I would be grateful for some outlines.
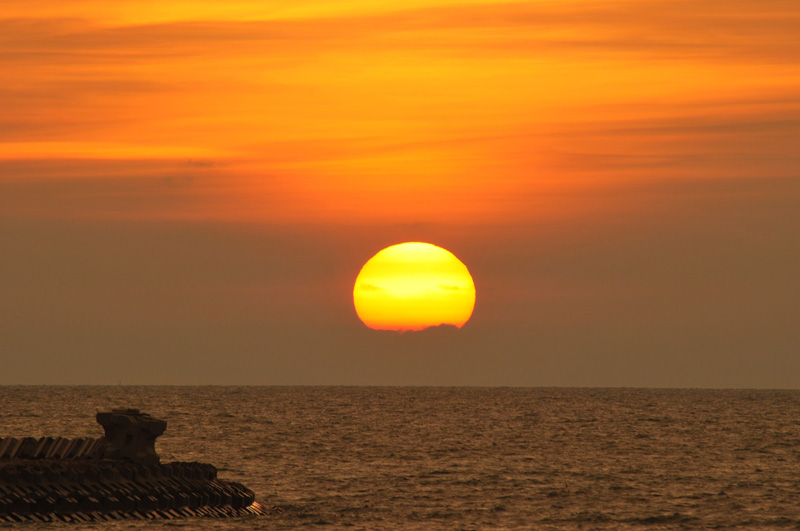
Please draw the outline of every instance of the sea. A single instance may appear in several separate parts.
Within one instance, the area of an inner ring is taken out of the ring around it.
[[[16,524],[16,528],[189,529],[451,530],[730,529],[800,529],[800,391],[659,389],[366,387],[305,387],[17,386],[0,388],[0,436],[101,436],[103,430],[95,421],[96,412],[116,408],[136,408],[168,422],[167,431],[155,443],[162,461],[196,461],[214,464],[221,478],[244,483],[270,511],[267,517],[106,522],[87,524]]]

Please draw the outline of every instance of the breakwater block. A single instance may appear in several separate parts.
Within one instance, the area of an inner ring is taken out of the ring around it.
[[[71,439],[58,437],[30,438],[0,438],[0,522],[83,522],[131,519],[167,519],[193,517],[236,517],[265,515],[275,512],[256,502],[254,492],[242,484],[217,478],[217,469],[211,464],[192,462],[161,463],[155,448],[155,439],[166,430],[166,422],[133,409],[97,413],[97,420],[105,430],[104,437]]]

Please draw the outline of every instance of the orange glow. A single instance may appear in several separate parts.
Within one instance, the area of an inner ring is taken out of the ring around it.
[[[466,266],[450,252],[442,248],[428,243],[410,242],[387,247],[376,254],[363,266],[356,280],[353,293],[355,308],[360,319],[370,328],[384,330],[420,330],[428,327],[446,324],[461,328],[471,317],[475,302],[475,289],[473,280]]]
[[[57,204],[59,216],[218,219],[237,222],[436,223],[477,224],[578,217],[607,206],[602,189],[680,178],[721,179],[796,175],[796,122],[800,89],[798,13],[791,2],[730,0],[722,11],[714,3],[692,2],[613,0],[599,4],[577,0],[493,1],[488,0],[278,1],[41,0],[35,3],[4,1],[0,24],[0,182],[28,178],[50,161],[44,180],[70,181],[86,192],[82,202],[64,202],[60,186],[38,188],[24,204],[0,192],[0,211],[35,216]],[[111,210],[93,185],[114,190],[119,203]],[[106,170],[112,161],[125,168],[124,175]],[[167,184],[186,183],[179,193]],[[110,183],[85,181],[96,176]]]

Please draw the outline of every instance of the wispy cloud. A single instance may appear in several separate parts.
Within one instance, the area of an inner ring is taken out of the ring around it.
[[[761,60],[789,61],[799,56],[797,26],[800,21],[800,9],[795,2],[779,0],[760,2],[668,2],[661,0],[634,2],[621,0],[616,2],[560,2],[469,4],[455,4],[392,10],[389,6],[381,13],[284,19],[236,21],[196,20],[189,10],[185,20],[166,23],[104,26],[102,21],[69,18],[0,20],[0,33],[7,58],[14,54],[54,53],[98,56],[105,53],[129,58],[193,54],[213,55],[235,51],[242,53],[270,49],[279,56],[293,55],[300,51],[316,51],[331,45],[363,47],[366,42],[431,49],[465,49],[523,54],[533,50],[588,53],[627,51],[631,53],[718,59],[726,55],[737,63]],[[257,47],[248,50],[244,45]]]
[[[375,292],[382,291],[386,291],[384,290],[386,289],[371,283],[359,282],[358,284],[358,288],[359,290]]]
[[[155,199],[151,211],[174,215],[156,182],[165,175],[194,175],[202,182],[210,172],[182,166],[186,160],[217,161],[210,186],[192,186],[187,208],[210,208],[218,196],[218,212],[262,211],[266,217],[302,216],[438,220],[531,215],[549,208],[534,198],[622,180],[751,176],[761,171],[781,177],[795,173],[800,81],[796,67],[800,59],[800,6],[794,0],[679,2],[618,0],[604,2],[402,3],[332,9],[320,2],[283,17],[275,6],[255,14],[249,5],[235,3],[228,14],[212,3],[185,10],[141,12],[126,22],[123,8],[89,3],[43,2],[38,16],[14,3],[0,22],[0,159],[6,160],[0,184],[22,193],[17,177],[76,180],[69,194],[92,196],[90,180],[101,175],[120,186],[117,208],[123,210],[126,196],[139,212],[148,193]],[[17,205],[14,212],[60,210],[46,200],[46,185]],[[83,206],[107,213],[92,199]],[[144,179],[139,190],[125,179]]]
[[[454,285],[438,285],[439,289],[445,291],[460,291],[462,288],[460,286]]]

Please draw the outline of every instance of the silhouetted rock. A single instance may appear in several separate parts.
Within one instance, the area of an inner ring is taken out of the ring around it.
[[[99,412],[96,417],[98,423],[102,425],[105,431],[103,452],[101,457],[113,459],[126,459],[135,463],[144,464],[159,464],[160,459],[155,450],[155,439],[165,431],[167,425],[166,421],[154,419],[150,415],[142,413],[137,409],[116,409],[111,412]]]
[[[123,409],[97,413],[97,420],[105,429],[105,437],[69,439],[58,437],[0,439],[0,522],[44,521],[81,522],[121,519],[174,518],[193,516],[224,517],[268,514],[268,510],[255,501],[254,493],[241,484],[218,479],[216,468],[209,464],[177,462],[162,464],[155,450],[155,439],[166,430],[166,423],[134,409]]]

